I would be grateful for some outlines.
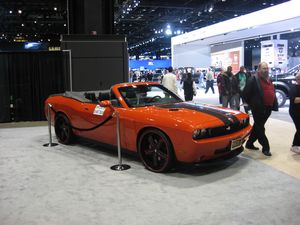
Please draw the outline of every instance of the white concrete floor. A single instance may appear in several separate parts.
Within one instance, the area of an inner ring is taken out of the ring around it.
[[[117,224],[140,225],[154,224],[167,225],[191,225],[206,224],[243,225],[248,224],[263,225],[300,224],[300,181],[299,168],[300,156],[289,151],[290,144],[295,130],[292,122],[270,118],[265,126],[270,142],[273,157],[266,157],[259,151],[246,150],[237,158],[220,163],[191,167],[180,167],[171,173],[163,174],[153,173],[145,169],[137,158],[127,155],[123,157],[123,163],[130,165],[131,169],[124,171],[114,171],[109,168],[118,163],[116,151],[112,151],[91,143],[82,141],[74,145],[69,146],[59,145],[51,148],[42,146],[49,141],[47,125],[31,127],[8,128],[0,128],[0,225],[7,225],[78,225],[84,224],[95,225],[113,225]],[[200,91],[194,101],[213,103],[214,95],[210,93],[204,94]]]
[[[124,171],[114,171],[109,168],[118,163],[116,151],[112,152],[100,146],[83,142],[70,146],[59,145],[51,148],[42,146],[48,142],[48,130],[46,125],[38,127],[12,128],[0,128],[0,225],[38,225],[42,224],[53,225],[73,225],[90,224],[109,225],[122,224],[126,225],[157,224],[165,225],[216,224],[260,224],[264,225],[273,224],[300,224],[300,198],[299,194],[300,186],[300,181],[286,172],[268,164],[279,157],[280,151],[287,156],[282,159],[284,164],[299,163],[299,155],[295,155],[288,151],[283,143],[279,146],[274,146],[271,158],[264,157],[260,152],[254,152],[251,157],[248,149],[237,158],[221,163],[188,168],[180,168],[170,173],[164,174],[156,174],[145,169],[137,158],[128,156],[123,157],[123,163],[130,165],[131,169]],[[280,139],[271,143],[272,145],[280,143]]]

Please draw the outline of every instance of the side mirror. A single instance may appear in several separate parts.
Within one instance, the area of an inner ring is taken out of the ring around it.
[[[112,107],[112,105],[110,101],[108,100],[102,100],[104,101],[100,101],[99,104],[101,107]]]

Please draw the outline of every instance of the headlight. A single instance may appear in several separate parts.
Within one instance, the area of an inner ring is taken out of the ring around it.
[[[195,140],[203,138],[209,137],[211,132],[210,133],[210,129],[202,128],[204,129],[198,129],[193,132],[193,139]]]

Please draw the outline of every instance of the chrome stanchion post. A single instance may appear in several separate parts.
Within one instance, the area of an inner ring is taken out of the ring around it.
[[[58,145],[57,143],[53,143],[52,140],[51,125],[51,113],[50,111],[52,106],[49,102],[48,104],[47,113],[48,120],[48,124],[49,138],[49,143],[44,144],[43,146],[46,147],[50,147]]]
[[[117,112],[115,112],[117,120],[117,141],[118,153],[119,165],[123,164],[122,163],[121,151],[120,142],[120,128],[119,130],[120,126],[119,113]]]
[[[118,154],[119,164],[117,165],[115,165],[111,167],[112,170],[116,170],[120,171],[129,169],[130,167],[129,165],[123,164],[122,163],[121,151],[120,136],[120,125],[119,112],[117,111],[115,111],[114,114],[116,117],[116,121],[117,137]]]

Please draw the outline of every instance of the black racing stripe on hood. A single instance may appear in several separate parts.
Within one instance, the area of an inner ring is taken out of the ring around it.
[[[195,104],[196,103],[188,103],[184,102],[186,103],[179,103],[167,105],[160,105],[156,107],[162,108],[179,109],[183,108],[184,109],[188,109],[197,111],[205,113],[213,116],[216,117],[222,121],[227,126],[233,123],[236,123],[240,121],[235,117],[235,116],[230,113],[226,112],[223,110],[207,106]]]

